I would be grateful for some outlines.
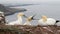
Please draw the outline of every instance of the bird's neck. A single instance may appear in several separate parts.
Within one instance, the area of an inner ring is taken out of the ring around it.
[[[26,21],[26,23],[30,23],[30,21]]]
[[[20,17],[22,16],[18,17],[18,21],[21,22],[22,22],[22,17]]]
[[[47,18],[44,18],[43,21],[46,22],[47,20]]]

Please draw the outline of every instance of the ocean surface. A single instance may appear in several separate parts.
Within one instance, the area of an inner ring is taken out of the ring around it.
[[[36,15],[34,18],[38,19],[42,19],[41,18],[42,15],[46,15],[48,17],[53,18],[57,20],[60,20],[60,4],[58,3],[52,3],[54,4],[50,3],[52,4],[48,3],[41,3],[39,4],[26,6],[22,6],[14,7],[15,8],[20,8],[18,9],[23,8],[27,9],[27,11],[23,13],[25,14],[25,15],[29,17],[29,16]],[[13,14],[15,15],[6,16],[6,21],[7,19],[9,23],[10,22],[17,20],[17,15],[18,13]],[[37,25],[38,21],[39,20],[32,20],[31,23],[33,25]],[[27,22],[26,21],[26,18],[23,17],[23,23]]]

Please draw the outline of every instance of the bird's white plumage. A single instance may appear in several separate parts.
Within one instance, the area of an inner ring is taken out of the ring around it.
[[[21,16],[18,20],[11,22],[10,22],[7,24],[5,25],[22,25],[22,20]]]
[[[10,22],[7,24],[5,25],[22,25],[22,16],[25,14],[21,13],[20,14],[19,13],[17,17],[19,18],[15,21],[11,22]]]
[[[31,25],[31,23],[29,22],[25,22],[24,25]]]
[[[56,21],[55,19],[51,18],[47,18],[47,19],[44,23],[43,19],[40,19],[38,22],[38,24],[42,26],[51,25],[55,25]]]

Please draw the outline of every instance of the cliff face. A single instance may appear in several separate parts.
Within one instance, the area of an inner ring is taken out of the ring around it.
[[[6,23],[5,20],[5,16],[3,12],[0,12],[0,24],[2,24]]]
[[[0,5],[0,11],[3,11],[5,15],[6,16],[11,15],[17,12],[23,12],[27,10],[25,9],[16,9],[7,7],[1,4]]]
[[[0,33],[4,32],[2,33],[6,34],[4,33],[9,34],[60,34],[60,27],[56,26],[44,26],[44,27],[37,25],[39,26],[29,26],[25,25],[27,26],[20,25],[8,26],[3,24],[3,26],[1,23],[0,28]]]

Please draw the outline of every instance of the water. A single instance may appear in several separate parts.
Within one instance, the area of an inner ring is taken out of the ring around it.
[[[28,17],[35,14],[37,15],[33,18],[35,18],[40,19],[42,15],[45,15],[52,18],[57,19],[55,20],[60,20],[60,4],[57,4],[53,3],[55,4],[51,4],[45,3],[47,4],[44,3],[40,3],[42,4],[36,5],[24,6],[19,6],[14,8],[24,8],[28,10],[25,12],[24,12],[27,17],[28,15]],[[10,21],[14,21],[18,18],[15,16],[19,13],[15,13],[14,15],[7,16],[6,18],[10,23]],[[34,25],[37,25],[38,20],[37,22],[37,20],[33,20],[31,23]],[[25,18],[24,17],[24,19],[25,19]],[[24,21],[25,23],[25,20]]]

